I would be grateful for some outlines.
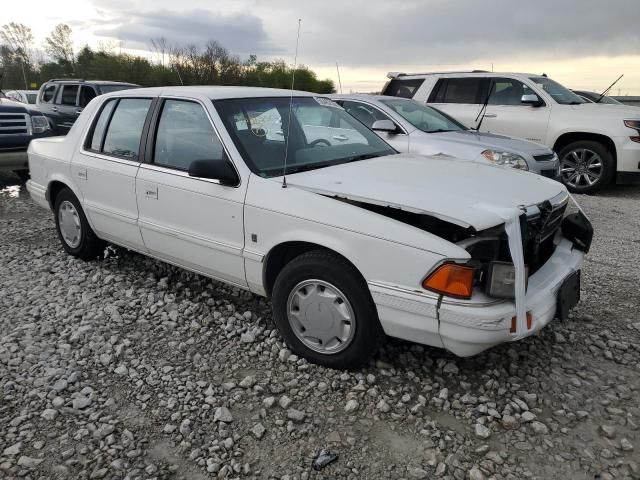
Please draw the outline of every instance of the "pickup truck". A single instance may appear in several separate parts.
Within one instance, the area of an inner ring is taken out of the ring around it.
[[[497,344],[522,339],[537,332],[557,316],[564,317],[579,299],[580,270],[594,231],[581,211],[569,213],[569,193],[561,183],[515,169],[448,158],[401,154],[331,100],[304,92],[244,87],[165,87],[121,91],[98,97],[89,103],[67,136],[33,141],[28,149],[32,179],[26,185],[34,201],[51,210],[62,248],[70,255],[87,260],[95,259],[110,242],[272,299],[274,322],[291,350],[315,363],[342,369],[363,365],[387,335],[447,349],[461,356],[474,355]]]
[[[28,177],[28,164],[27,149],[31,139],[51,136],[52,132],[46,118],[36,109],[28,105],[8,99],[0,91],[0,170],[14,171],[24,182]]]
[[[570,90],[545,75],[478,71],[465,72],[441,72],[414,74],[394,72],[389,73],[390,80],[381,92],[385,95],[406,97],[429,104],[448,114],[469,128],[474,128],[482,118],[482,131],[522,138],[551,147],[559,156],[562,181],[571,191],[579,193],[595,193],[611,183],[640,183],[640,110],[626,105],[604,105],[588,103]]]

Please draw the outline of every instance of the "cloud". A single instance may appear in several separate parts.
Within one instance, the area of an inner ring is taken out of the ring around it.
[[[179,44],[184,46],[192,44],[203,46],[208,40],[215,40],[235,54],[241,54],[273,52],[278,50],[271,47],[261,19],[249,13],[236,13],[224,14],[202,9],[195,9],[178,12],[163,9],[154,11],[128,11],[110,18],[99,28],[93,30],[94,35],[124,41],[127,47],[148,49],[151,39],[165,37],[169,45]]]

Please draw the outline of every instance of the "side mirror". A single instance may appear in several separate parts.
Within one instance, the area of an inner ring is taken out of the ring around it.
[[[384,120],[378,120],[373,123],[371,127],[372,131],[377,131],[391,133],[397,133],[398,130],[397,127],[391,120],[386,119]]]
[[[217,180],[224,186],[237,186],[239,182],[239,178],[234,168],[229,161],[223,158],[224,159],[206,159],[193,161],[190,165],[188,171],[189,176],[193,177]]]
[[[543,105],[543,103],[541,99],[535,94],[524,94],[521,98],[521,103],[525,105],[529,105],[533,107],[539,107]]]

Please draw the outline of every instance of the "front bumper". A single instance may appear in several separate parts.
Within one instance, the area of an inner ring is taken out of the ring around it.
[[[24,150],[12,150],[4,151],[0,150],[0,170],[13,170],[24,169],[28,168],[28,158],[26,149]]]
[[[551,257],[536,273],[529,277],[526,298],[526,309],[533,317],[530,330],[516,334],[510,332],[512,319],[516,314],[514,301],[495,300],[478,293],[469,301],[443,299],[423,291],[411,291],[370,281],[369,287],[377,307],[382,327],[388,335],[419,343],[445,348],[459,356],[472,356],[496,345],[533,335],[549,323],[555,317],[557,302],[557,293],[563,281],[574,272],[581,269],[585,253],[576,249],[569,240],[562,239]]]
[[[533,159],[527,160],[527,164],[531,173],[535,173],[554,180],[560,180],[560,170],[559,161],[556,156],[556,160],[550,161],[537,161]]]

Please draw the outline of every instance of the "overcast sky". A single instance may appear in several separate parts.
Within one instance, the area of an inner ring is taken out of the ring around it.
[[[232,52],[244,57],[252,53],[263,59],[280,58],[292,63],[298,17],[303,19],[299,61],[337,82],[336,62],[340,63],[343,91],[374,91],[382,87],[387,71],[419,71],[465,69],[488,69],[545,73],[572,88],[602,90],[620,74],[626,74],[613,92],[640,95],[640,17],[637,0],[539,0],[527,3],[506,0],[216,0],[66,0],[52,4],[50,0],[30,0],[28,9],[13,0],[3,5],[0,23],[18,21],[31,25],[39,44],[57,22],[68,23],[73,29],[75,43],[98,46],[100,42],[115,42],[126,51],[148,51],[151,38],[163,36],[171,43],[204,45],[208,40],[216,40]]]

